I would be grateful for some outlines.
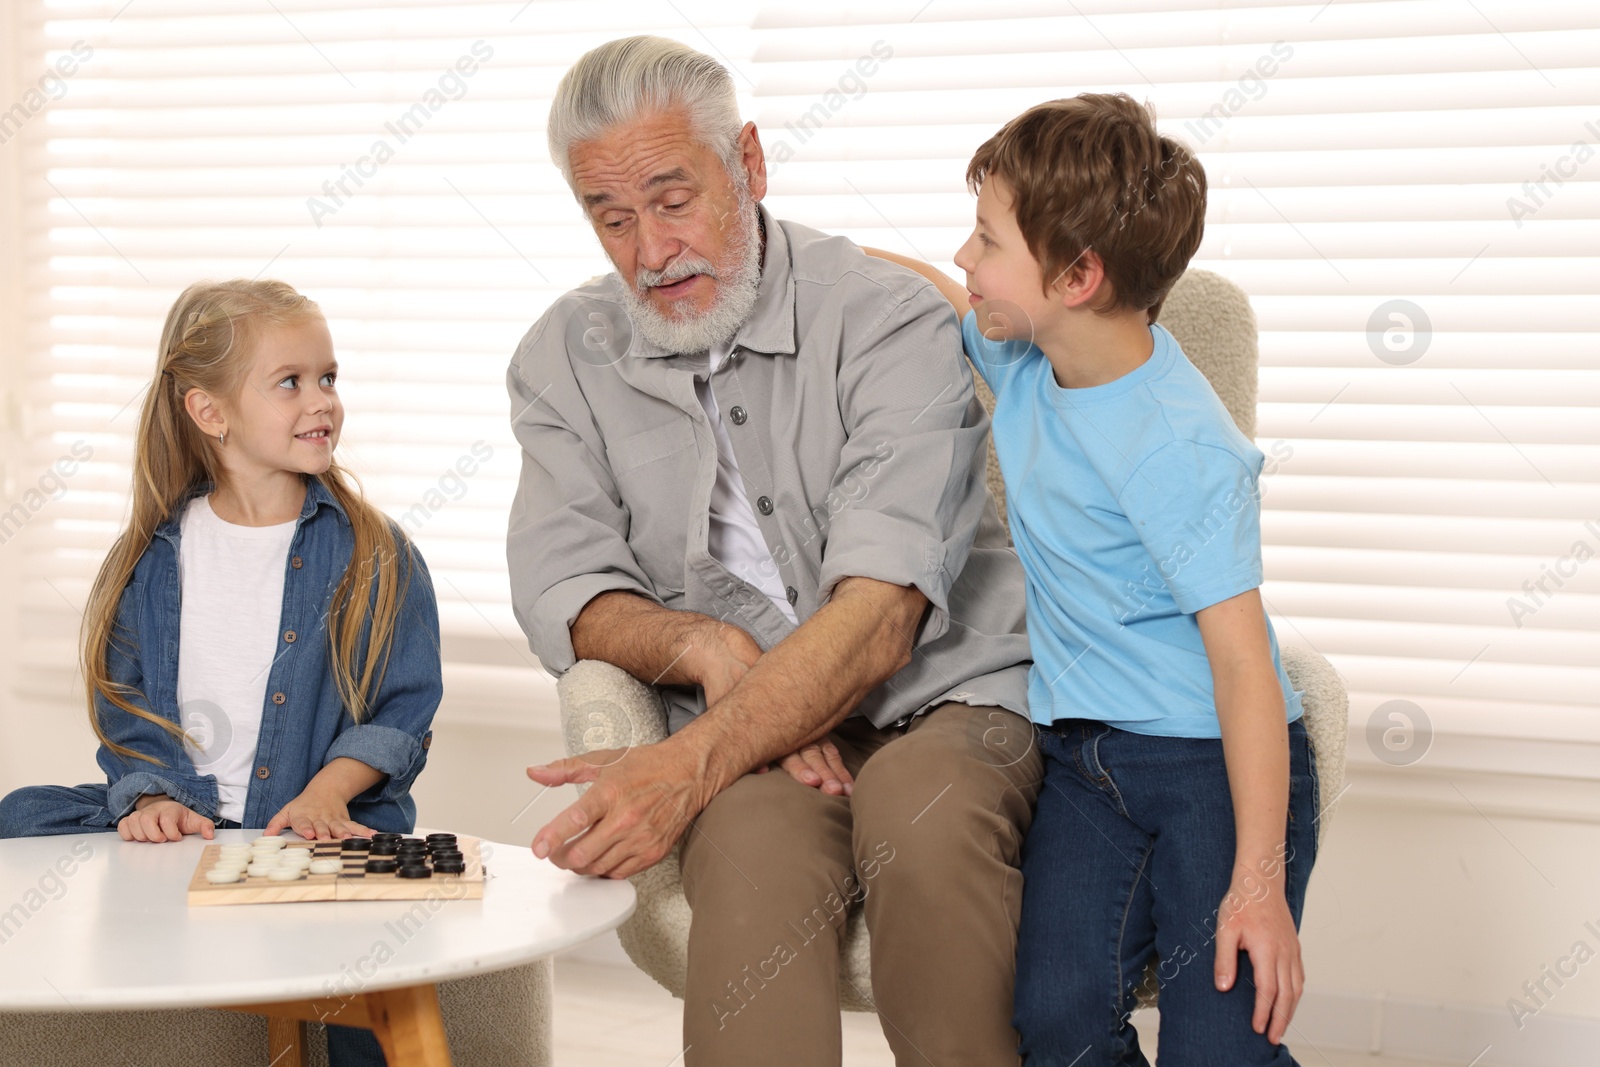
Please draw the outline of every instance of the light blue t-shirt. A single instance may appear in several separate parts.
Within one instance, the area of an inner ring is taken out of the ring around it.
[[[1258,482],[1265,457],[1237,428],[1210,385],[1163,326],[1152,325],[1154,352],[1142,366],[1108,384],[1067,390],[1057,385],[1049,359],[1031,342],[989,342],[977,330],[975,311],[961,323],[966,350],[997,397],[992,430],[1005,487],[1012,539],[1026,574],[1027,628],[1034,657],[1029,692],[1031,716],[1042,725],[1064,718],[1089,718],[1138,733],[1184,737],[1220,737],[1210,669],[1195,613],[1262,584]],[[1290,722],[1302,715],[1300,697],[1283,670],[1270,620],[1268,635]]]

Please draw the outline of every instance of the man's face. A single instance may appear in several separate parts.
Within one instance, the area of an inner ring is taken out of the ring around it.
[[[739,190],[716,153],[698,140],[685,111],[676,107],[614,126],[598,138],[573,145],[568,153],[574,186],[607,255],[621,276],[652,309],[671,322],[697,318],[711,311],[738,261],[740,235]],[[749,179],[750,199],[760,201],[766,190],[764,160],[753,124],[747,124],[740,135],[741,163]]]

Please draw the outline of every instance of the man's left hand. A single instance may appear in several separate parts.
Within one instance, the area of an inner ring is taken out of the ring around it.
[[[535,855],[576,873],[623,879],[646,869],[663,859],[715,793],[707,789],[705,770],[686,747],[671,740],[627,749],[599,750],[527,768],[530,779],[547,786],[589,783],[591,788],[537,832],[531,844]]]
[[[853,792],[854,779],[844,764],[841,754],[832,741],[823,740],[808,744],[777,762],[775,767],[787,772],[799,783],[819,789],[826,794],[850,796]],[[756,773],[766,773],[775,765],[764,765],[756,769]]]

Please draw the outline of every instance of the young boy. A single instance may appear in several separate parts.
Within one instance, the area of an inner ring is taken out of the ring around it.
[[[1013,120],[979,148],[966,173],[977,198],[977,226],[954,259],[966,274],[966,290],[924,264],[906,262],[935,280],[959,309],[967,352],[998,398],[992,424],[1015,547],[1026,571],[1028,631],[1034,655],[1029,698],[1046,766],[1045,784],[1023,854],[1024,892],[1018,949],[1015,1022],[1028,1064],[1147,1064],[1128,1019],[1149,963],[1158,958],[1161,1061],[1234,1066],[1295,1063],[1281,1042],[1304,985],[1297,927],[1315,847],[1316,782],[1298,694],[1286,677],[1261,599],[1258,478],[1264,456],[1237,428],[1205,378],[1154,319],[1201,241],[1206,197],[1205,172],[1181,145],[1159,134],[1148,111],[1124,95],[1085,95],[1039,105]]]

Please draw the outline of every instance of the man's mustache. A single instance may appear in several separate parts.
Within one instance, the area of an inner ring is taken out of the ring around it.
[[[636,272],[635,286],[640,296],[644,296],[649,288],[672,283],[697,274],[703,274],[713,278],[719,277],[716,268],[710,261],[701,257],[686,257],[660,270],[641,268]]]

